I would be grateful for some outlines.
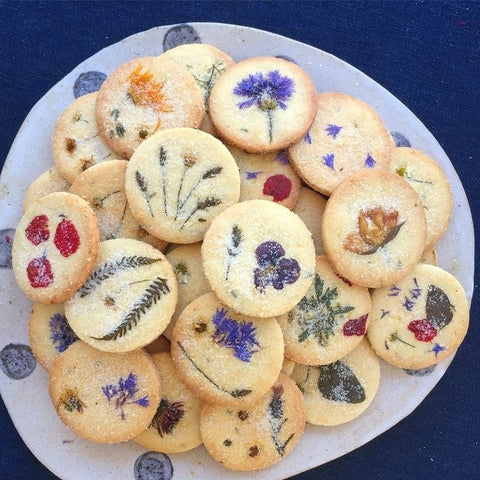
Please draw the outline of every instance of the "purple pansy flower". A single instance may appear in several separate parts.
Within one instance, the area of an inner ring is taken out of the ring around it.
[[[365,161],[365,167],[370,168],[374,168],[376,164],[376,162],[372,156],[371,156],[369,152]]]
[[[327,124],[327,125],[325,128],[325,132],[326,132],[328,136],[330,136],[334,139],[336,139],[336,136],[339,134],[340,130],[344,127],[331,124]]]
[[[334,162],[335,158],[334,153],[330,153],[324,156],[323,157],[323,161],[324,165],[333,170],[334,171],[335,171]]]
[[[256,248],[255,253],[258,266],[254,271],[254,282],[256,287],[263,293],[268,285],[272,285],[275,290],[282,290],[286,284],[292,284],[298,280],[300,272],[300,267],[297,261],[292,258],[285,258],[285,251],[281,245],[274,241],[265,241]]]
[[[54,313],[49,321],[50,339],[53,343],[56,349],[60,354],[64,351],[79,338],[77,336],[74,332],[69,325],[65,316],[59,313]]]
[[[259,344],[255,336],[255,328],[252,322],[238,321],[232,318],[227,315],[227,310],[223,309],[217,309],[212,319],[216,328],[212,335],[212,339],[218,344],[234,350],[234,356],[244,362],[249,362],[253,354],[258,351]]]

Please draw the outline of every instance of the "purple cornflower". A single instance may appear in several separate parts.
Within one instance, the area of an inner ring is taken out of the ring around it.
[[[232,318],[227,315],[227,310],[223,309],[217,309],[212,319],[216,328],[212,335],[212,339],[218,344],[234,350],[234,356],[244,362],[249,362],[253,354],[258,351],[259,344],[255,336],[255,328],[252,322],[238,321]]]
[[[414,284],[414,288],[411,289],[410,292],[412,295],[412,299],[415,300],[419,298],[421,296],[422,290],[419,286],[418,282],[416,278],[413,279]]]
[[[390,289],[390,293],[387,295],[392,297],[396,297],[398,296],[401,289],[395,285],[392,285]]]
[[[333,153],[326,154],[328,155],[323,156],[323,161],[324,165],[333,170],[334,171],[335,171],[334,162],[335,158]]]
[[[259,174],[264,172],[260,171],[246,171],[246,178],[247,180],[256,179]]]
[[[411,299],[407,297],[405,297],[405,299],[402,305],[407,311],[412,311],[413,308],[415,304],[415,302]]]
[[[275,156],[275,160],[284,165],[288,165],[290,163],[286,150],[279,150]]]
[[[432,352],[435,354],[435,357],[438,357],[438,353],[439,353],[446,350],[446,347],[444,347],[437,343],[436,342],[432,350],[429,351]]]
[[[79,338],[77,336],[74,332],[69,325],[65,316],[59,313],[54,313],[49,321],[50,339],[53,343],[56,349],[60,354],[64,351]]]
[[[365,167],[370,168],[374,168],[376,164],[376,163],[373,157],[368,153],[365,162]]]
[[[304,141],[309,144],[312,144],[312,139],[310,133],[311,132],[307,132],[304,137]]]
[[[138,391],[137,376],[131,372],[126,379],[120,378],[117,385],[110,384],[101,388],[108,401],[115,400],[115,408],[120,410],[120,415],[122,420],[125,420],[124,404],[137,404],[143,407],[149,406],[149,400],[147,395],[138,399],[134,399]]]
[[[268,285],[272,285],[275,290],[282,290],[286,284],[292,284],[298,280],[300,272],[300,267],[297,261],[292,258],[284,258],[285,252],[282,246],[278,243],[274,241],[268,241],[259,245],[255,251],[258,267],[254,271],[254,282],[256,287],[263,293]]]
[[[325,132],[326,132],[328,136],[330,136],[334,139],[336,139],[336,136],[339,134],[340,130],[344,127],[331,124],[327,124],[327,125],[325,128]]]

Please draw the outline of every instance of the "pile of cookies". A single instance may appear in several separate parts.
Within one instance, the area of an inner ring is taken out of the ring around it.
[[[156,57],[135,58],[113,70],[99,90],[72,101],[56,122],[52,143],[55,165],[32,183],[25,196],[23,213],[13,243],[13,268],[18,285],[34,303],[29,321],[30,344],[38,361],[49,371],[49,392],[58,415],[77,435],[96,442],[115,443],[132,439],[146,448],[167,453],[183,452],[203,444],[211,456],[230,470],[254,470],[267,467],[290,453],[300,440],[306,424],[332,426],[348,422],[368,409],[380,382],[380,358],[400,368],[417,369],[432,365],[452,354],[464,339],[470,312],[463,287],[451,274],[436,266],[435,244],[447,229],[452,211],[452,196],[447,178],[433,159],[414,148],[398,147],[373,107],[340,91],[318,93],[309,75],[295,63],[274,57],[251,58],[238,63],[211,45],[193,44],[174,48]]]

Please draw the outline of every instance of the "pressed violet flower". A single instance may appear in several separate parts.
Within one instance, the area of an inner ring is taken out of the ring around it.
[[[234,350],[234,356],[244,362],[249,362],[253,354],[258,351],[259,343],[255,336],[255,328],[252,322],[238,321],[232,318],[227,315],[227,310],[223,309],[217,309],[212,319],[212,321],[216,328],[212,335],[212,339],[218,344]]]
[[[50,338],[54,345],[57,351],[60,353],[64,351],[79,338],[77,336],[74,332],[69,325],[65,316],[59,313],[54,313],[49,321]]]
[[[282,290],[286,284],[290,284],[294,283],[298,280],[300,272],[300,267],[297,261],[292,258],[285,258],[285,251],[281,245],[274,241],[268,241],[262,243],[256,248],[255,253],[258,266],[254,271],[254,282],[256,287],[263,293],[268,285],[272,285],[275,290]]]
[[[258,72],[249,75],[240,81],[233,90],[233,94],[243,97],[247,99],[236,104],[241,109],[249,108],[255,105],[261,110],[267,113],[269,140],[272,141],[273,133],[273,118],[272,113],[277,107],[283,110],[287,109],[287,102],[294,92],[294,81],[288,77],[281,75],[277,69],[266,73]]]

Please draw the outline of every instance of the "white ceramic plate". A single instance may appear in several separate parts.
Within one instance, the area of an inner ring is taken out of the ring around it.
[[[101,51],[82,63],[49,91],[32,109],[18,133],[5,164],[0,183],[0,267],[0,330],[2,334],[0,349],[0,384],[2,396],[18,431],[29,448],[50,470],[63,479],[101,478],[105,480],[123,478],[141,480],[196,478],[229,479],[250,478],[251,474],[230,472],[214,462],[201,446],[188,453],[174,455],[150,454],[132,442],[119,445],[100,445],[87,442],[75,436],[57,417],[48,395],[46,372],[34,362],[28,349],[27,321],[31,305],[16,285],[9,265],[9,249],[14,228],[21,216],[21,202],[26,189],[33,179],[53,164],[50,140],[56,118],[74,98],[74,90],[78,94],[90,89],[101,79],[119,65],[135,57],[154,55],[179,44],[195,41],[214,45],[228,53],[237,61],[250,57],[264,55],[288,57],[309,72],[319,91],[342,91],[361,98],[377,110],[391,132],[399,132],[414,147],[424,151],[438,161],[450,180],[454,196],[454,215],[448,231],[438,245],[437,251],[440,266],[455,275],[463,285],[470,300],[473,291],[474,239],[472,219],[467,199],[459,178],[445,153],[423,124],[402,104],[382,87],[348,64],[320,50],[277,35],[249,28],[224,24],[194,23],[187,25],[160,27],[134,35]],[[290,455],[269,469],[255,473],[255,478],[272,480],[288,477],[336,458],[364,444],[397,423],[416,407],[441,378],[452,358],[432,368],[413,374],[381,363],[381,383],[378,393],[368,410],[356,420],[339,427],[327,428],[308,426],[300,443]]]

